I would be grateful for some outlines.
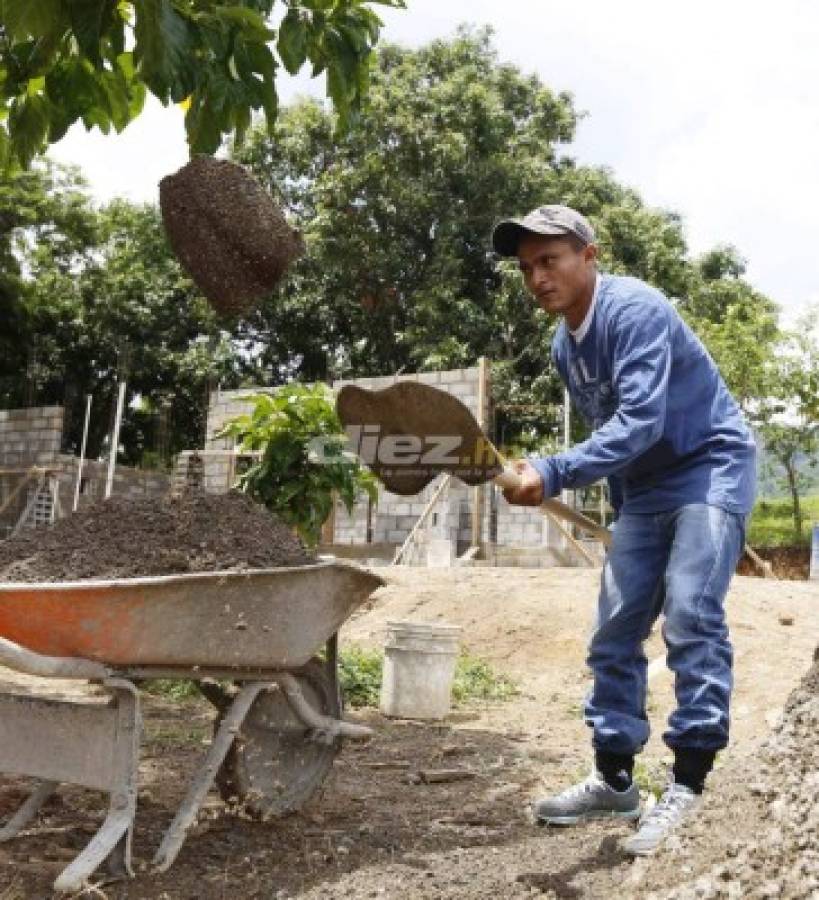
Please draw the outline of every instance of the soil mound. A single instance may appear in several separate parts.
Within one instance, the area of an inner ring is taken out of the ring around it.
[[[771,565],[773,574],[778,578],[786,580],[807,580],[809,576],[811,550],[809,546],[796,546],[754,547],[760,557]],[[742,556],[737,569],[738,574],[761,577],[759,570],[747,556]]]
[[[819,894],[819,727],[819,647],[811,669],[789,699],[778,724],[759,752],[734,770],[713,774],[716,790],[708,793],[702,817],[681,832],[680,845],[667,853],[663,865],[668,885],[677,884],[676,890],[649,892],[649,896],[687,900],[695,898],[818,898]],[[678,884],[680,871],[692,873],[683,885]]]
[[[165,228],[173,251],[214,308],[226,315],[248,312],[254,302],[270,292],[277,284],[293,260],[303,253],[303,244],[299,234],[290,227],[282,212],[269,195],[245,169],[230,161],[201,156],[194,159],[174,174],[163,178],[160,183],[160,204]]]
[[[0,544],[0,582],[39,582],[118,578],[238,569],[243,570],[309,564],[314,560],[286,525],[244,494],[213,495],[187,493],[178,498],[113,498],[96,502],[47,529],[32,530]]]

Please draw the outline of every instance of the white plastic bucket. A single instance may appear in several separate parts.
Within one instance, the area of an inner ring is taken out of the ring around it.
[[[450,711],[452,684],[459,647],[460,627],[437,623],[409,622],[388,622],[380,703],[381,713],[390,717],[437,720],[445,717]]]

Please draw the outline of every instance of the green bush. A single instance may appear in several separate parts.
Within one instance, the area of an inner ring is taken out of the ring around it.
[[[226,423],[216,437],[233,437],[241,453],[259,452],[262,456],[240,475],[239,487],[296,529],[302,540],[312,548],[319,542],[322,525],[330,514],[337,496],[350,514],[359,496],[366,495],[374,502],[377,497],[377,484],[372,473],[362,467],[357,458],[346,450],[347,438],[335,410],[333,392],[324,384],[309,386],[293,383],[277,389],[275,393],[249,395],[243,399],[253,406],[251,413],[238,416]]]
[[[370,650],[350,645],[342,651],[339,658],[339,678],[345,703],[353,708],[378,706],[383,670],[383,655],[380,651]]]

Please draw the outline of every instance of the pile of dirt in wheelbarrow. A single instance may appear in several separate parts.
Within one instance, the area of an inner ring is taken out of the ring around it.
[[[711,775],[715,790],[707,792],[702,815],[685,827],[671,848],[651,862],[650,873],[644,886],[647,895],[677,900],[700,898],[806,898],[819,896],[819,744],[819,646],[811,670],[789,697],[780,720],[758,753]]]
[[[187,493],[178,498],[112,498],[95,502],[48,528],[33,529],[0,544],[0,581],[25,583],[95,579],[105,579],[226,570],[243,570],[308,564],[315,561],[288,527],[244,494],[208,495],[201,493]]]

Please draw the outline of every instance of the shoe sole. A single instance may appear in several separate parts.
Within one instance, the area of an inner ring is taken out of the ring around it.
[[[594,820],[615,818],[627,821],[634,821],[640,817],[641,811],[639,807],[634,810],[624,811],[601,811],[585,813],[575,816],[536,816],[537,823],[540,825],[547,825],[568,826]]]
[[[628,842],[625,842],[622,846],[622,850],[626,855],[634,857],[645,857],[654,855],[659,848],[660,844],[659,843],[649,848],[634,848],[629,846]]]

